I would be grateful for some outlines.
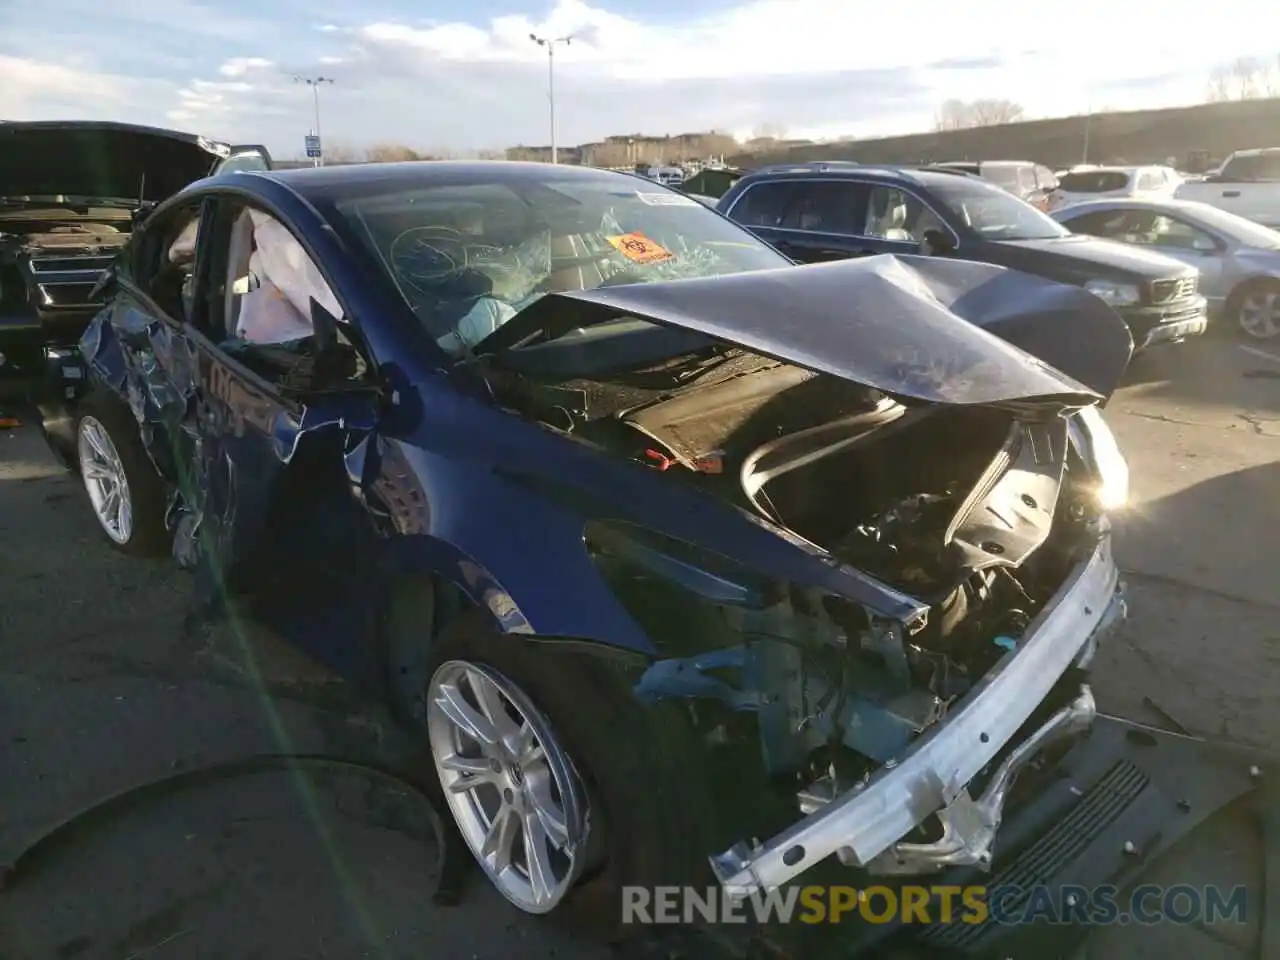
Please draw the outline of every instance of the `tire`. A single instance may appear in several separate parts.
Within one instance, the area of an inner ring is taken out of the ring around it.
[[[1246,338],[1254,340],[1271,340],[1280,335],[1280,280],[1257,280],[1245,283],[1231,294],[1225,314],[1234,324],[1235,330]]]
[[[444,804],[466,843],[476,855],[476,842],[448,795],[448,777],[432,727],[438,678],[459,663],[471,665],[513,685],[538,712],[567,758],[581,790],[588,828],[575,882],[549,909],[532,909],[512,897],[481,863],[487,878],[509,900],[528,913],[547,913],[599,938],[619,940],[642,928],[621,926],[622,887],[693,884],[701,888],[713,882],[706,855],[712,851],[712,808],[691,724],[679,706],[669,703],[646,709],[632,698],[626,679],[592,656],[494,633],[480,614],[468,611],[452,624],[432,643],[427,665],[428,737]]]
[[[85,485],[91,508],[105,538],[117,551],[136,556],[159,556],[171,550],[172,538],[164,523],[169,498],[165,483],[157,473],[143,446],[136,422],[124,402],[99,390],[91,393],[83,401],[76,424],[76,467]],[[127,511],[113,510],[105,504],[113,487],[123,499]]]

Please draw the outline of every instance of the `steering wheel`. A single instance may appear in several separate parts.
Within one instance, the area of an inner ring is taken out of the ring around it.
[[[407,229],[395,237],[389,246],[388,258],[396,280],[421,292],[456,276],[467,267],[467,249],[464,236],[458,231],[445,226],[421,226]]]

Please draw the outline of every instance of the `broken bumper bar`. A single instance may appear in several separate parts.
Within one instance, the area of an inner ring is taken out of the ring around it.
[[[1108,632],[1124,618],[1123,590],[1113,556],[1109,532],[1104,532],[1091,555],[1078,564],[1060,591],[1029,627],[1018,649],[999,663],[939,725],[918,740],[897,764],[887,764],[859,790],[851,790],[754,849],[742,843],[710,859],[713,870],[728,895],[737,899],[778,887],[835,853],[847,864],[869,866],[917,826],[965,796],[967,785],[1003,751],[1070,666],[1091,655],[1102,633]]]

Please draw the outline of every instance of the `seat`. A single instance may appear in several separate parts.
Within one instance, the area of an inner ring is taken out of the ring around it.
[[[897,202],[890,206],[883,221],[884,226],[881,235],[887,240],[903,242],[914,242],[915,239],[910,231],[905,228],[908,218],[908,206],[905,197],[899,194]]]

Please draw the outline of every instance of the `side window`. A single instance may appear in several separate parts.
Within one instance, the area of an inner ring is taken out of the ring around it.
[[[1018,167],[1018,192],[1020,196],[1027,196],[1035,192],[1038,188],[1034,168],[1029,166]]]
[[[191,205],[169,210],[145,223],[140,243],[132,265],[133,282],[170,318],[177,321],[194,320],[197,249],[201,221],[202,201],[195,201]]]
[[[1007,166],[983,166],[981,177],[1012,193],[1018,193],[1020,189],[1018,172],[1018,168]]]
[[[337,381],[362,379],[365,368],[355,344],[355,334],[327,280],[304,246],[284,224],[263,210],[233,202],[224,202],[218,209],[215,247],[210,258],[210,297],[205,334],[266,379],[289,386],[307,382],[318,356],[315,321],[317,307],[336,321],[339,350],[348,369],[337,372]],[[325,377],[332,380],[332,370]]]
[[[749,185],[731,208],[730,215],[735,222],[747,227],[777,227],[785,214],[796,183],[790,182],[765,182]]]
[[[1180,219],[1167,216],[1157,216],[1150,237],[1151,245],[1161,248],[1188,251],[1211,252],[1218,248],[1217,242],[1211,235]]]
[[[261,154],[254,152],[233,154],[219,165],[216,172],[219,173],[257,171],[266,171],[270,169],[270,165]]]
[[[887,240],[910,243],[919,243],[927,229],[940,229],[942,225],[928,208],[913,195],[905,191],[883,186],[876,186],[871,189],[868,201],[863,235]]]
[[[1124,212],[1108,211],[1103,211],[1076,217],[1064,223],[1067,228],[1074,233],[1104,238],[1111,238],[1117,236],[1126,219]]]
[[[859,234],[862,188],[860,184],[850,181],[809,181],[795,184],[786,210],[778,226],[785,229],[853,235]]]
[[[1137,182],[1137,189],[1141,191],[1157,191],[1163,188],[1164,181],[1162,176],[1153,171],[1144,171],[1139,176]]]
[[[1049,191],[1056,190],[1059,185],[1058,180],[1053,171],[1044,166],[1035,166],[1035,172],[1038,188],[1045,191]]]

